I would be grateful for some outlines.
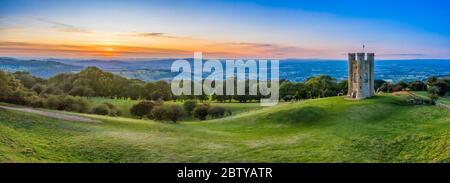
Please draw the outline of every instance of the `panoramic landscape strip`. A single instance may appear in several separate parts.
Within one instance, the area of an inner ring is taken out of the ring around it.
[[[282,182],[342,178],[391,180],[397,176],[403,180],[424,178],[448,178],[450,158],[450,20],[450,2],[444,0],[378,1],[336,0],[319,1],[219,0],[64,0],[0,0],[0,175],[16,178],[53,178],[68,180],[98,178],[131,181],[142,177],[149,182],[160,178],[166,182],[228,181],[233,182],[271,182],[290,179]]]

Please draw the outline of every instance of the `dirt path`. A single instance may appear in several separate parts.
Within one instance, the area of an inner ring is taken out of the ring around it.
[[[73,115],[65,114],[59,112],[45,111],[40,110],[31,108],[21,107],[14,107],[4,106],[0,106],[0,108],[9,110],[13,110],[18,111],[32,113],[41,115],[49,117],[63,120],[79,122],[96,123],[100,123],[101,121],[90,119],[90,118]]]

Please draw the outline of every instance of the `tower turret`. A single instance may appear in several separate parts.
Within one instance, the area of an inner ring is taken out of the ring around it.
[[[367,60],[365,53],[349,53],[348,56],[348,97],[354,99],[362,99],[370,97],[374,95],[374,53],[367,53]],[[354,58],[356,54],[356,59]]]

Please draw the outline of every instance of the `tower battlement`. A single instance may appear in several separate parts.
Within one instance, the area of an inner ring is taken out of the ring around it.
[[[348,97],[354,99],[362,99],[374,96],[375,92],[374,91],[374,61],[375,53],[349,53],[348,56]],[[367,60],[366,58],[367,55]]]

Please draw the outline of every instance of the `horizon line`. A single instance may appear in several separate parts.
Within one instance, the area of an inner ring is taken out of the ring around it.
[[[7,58],[21,60],[41,60],[41,61],[54,59],[59,60],[65,60],[88,61],[93,60],[109,62],[110,61],[157,61],[169,59],[177,60],[186,59],[195,59],[192,57],[161,57],[139,58],[113,58],[115,59],[107,58],[78,58],[56,57],[32,57],[10,56],[0,56],[0,58]],[[284,58],[280,59],[258,58],[205,58],[202,60],[275,60],[284,61],[288,60],[321,61],[347,61],[347,59],[331,58]],[[445,60],[450,61],[450,58],[401,58],[389,59],[384,58],[375,60],[379,61],[390,61],[394,60],[398,61],[425,60]]]

